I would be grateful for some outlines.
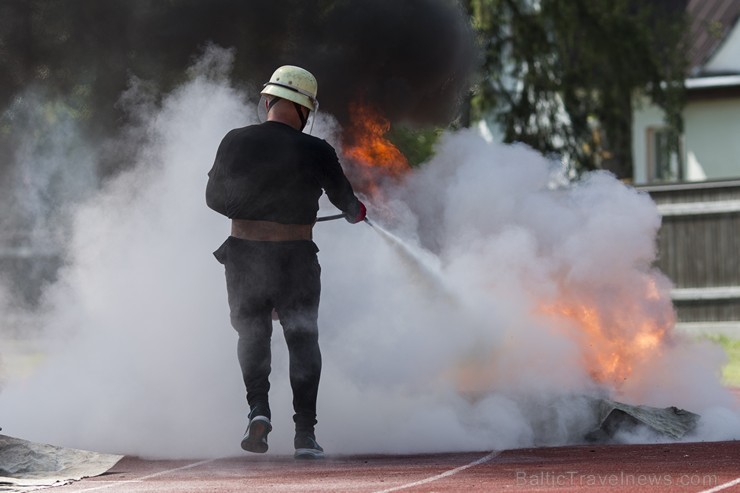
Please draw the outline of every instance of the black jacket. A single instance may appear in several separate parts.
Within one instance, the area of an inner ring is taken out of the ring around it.
[[[230,218],[270,221],[288,224],[312,224],[316,219],[319,198],[324,190],[333,204],[348,215],[355,216],[359,213],[360,206],[351,185],[343,172],[333,147],[325,141],[278,122],[269,121],[264,123],[232,130],[223,139],[218,149],[213,167],[208,174],[209,178],[206,191],[206,202],[210,208]]]

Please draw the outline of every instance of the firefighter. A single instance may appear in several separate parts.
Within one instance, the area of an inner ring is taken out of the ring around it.
[[[321,356],[318,339],[318,311],[320,295],[320,267],[317,257],[318,248],[312,240],[312,227],[316,221],[320,197],[324,191],[331,202],[343,212],[348,222],[355,224],[365,220],[366,207],[356,196],[340,165],[335,150],[325,141],[303,132],[311,112],[317,110],[317,81],[309,71],[295,66],[282,66],[276,70],[261,92],[266,112],[266,122],[228,131],[218,148],[213,166],[208,175],[206,202],[209,207],[231,219],[231,234],[213,254],[224,265],[231,324],[238,334],[237,352],[250,409],[248,426],[241,442],[242,449],[262,454],[268,450],[267,435],[272,429],[268,395],[270,386],[272,315],[276,311],[283,330],[289,353],[289,372],[293,398],[295,433],[295,458],[322,458],[324,453],[315,436],[317,394],[321,369]]]

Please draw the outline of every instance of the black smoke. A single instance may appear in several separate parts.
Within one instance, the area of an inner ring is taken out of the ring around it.
[[[459,102],[467,90],[468,80],[475,61],[475,53],[469,19],[459,5],[448,1],[430,0],[377,0],[353,1],[349,0],[339,3],[322,18],[321,35],[316,44],[307,47],[296,54],[298,59],[304,60],[319,76],[322,105],[342,121],[349,102],[361,99],[374,105],[391,121],[406,120],[419,123],[445,124],[455,117]],[[321,51],[312,53],[314,47]]]
[[[47,97],[66,98],[75,105],[91,131],[106,133],[116,128],[122,120],[115,103],[132,76],[155,83],[164,93],[182,81],[187,68],[208,43],[236,48],[235,80],[253,89],[258,88],[279,64],[303,65],[318,77],[321,107],[343,121],[349,101],[361,98],[374,105],[391,120],[444,125],[455,117],[458,103],[467,90],[468,79],[475,66],[476,52],[468,15],[459,3],[447,0],[13,0],[1,0],[0,5],[0,107],[5,111],[20,93],[30,87],[40,88]],[[3,125],[12,125],[4,114]]]
[[[42,251],[49,251],[54,264],[56,249],[38,246],[34,230],[46,242],[54,242],[48,228],[59,225],[59,214],[69,202],[132,164],[146,142],[119,138],[136,123],[125,95],[132,84],[147,88],[148,103],[155,107],[160,99],[187,80],[189,68],[211,44],[233,49],[235,58],[231,81],[256,100],[259,90],[277,66],[290,63],[310,69],[318,77],[321,111],[333,114],[341,124],[347,123],[347,108],[354,100],[372,104],[390,121],[443,126],[456,117],[459,102],[467,94],[468,81],[478,59],[469,17],[462,5],[452,0],[0,0],[0,207],[5,213],[0,219],[0,281],[9,275],[13,285],[29,284],[27,260],[37,265]],[[33,286],[54,278],[45,271],[34,277]],[[24,298],[37,299],[38,288],[24,293]]]

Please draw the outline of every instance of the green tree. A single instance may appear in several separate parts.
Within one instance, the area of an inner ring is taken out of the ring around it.
[[[673,132],[673,151],[678,155],[678,137],[682,131],[681,113],[684,102],[684,79],[687,66],[685,0],[609,0],[469,0],[469,9],[484,52],[483,71],[472,100],[473,118],[490,118],[501,127],[506,142],[523,142],[545,153],[561,156],[575,173],[600,168],[610,170],[623,180],[632,178],[632,114],[636,103],[642,95],[647,95],[665,111],[667,124]]]

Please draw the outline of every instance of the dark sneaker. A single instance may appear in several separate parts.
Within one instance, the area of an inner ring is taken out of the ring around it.
[[[313,433],[297,432],[294,441],[295,450],[294,459],[320,459],[324,458],[324,452],[322,447],[317,443]]]
[[[268,450],[267,435],[272,429],[270,421],[266,416],[256,416],[251,419],[247,429],[241,442],[241,447],[246,451],[257,453],[264,453]]]

